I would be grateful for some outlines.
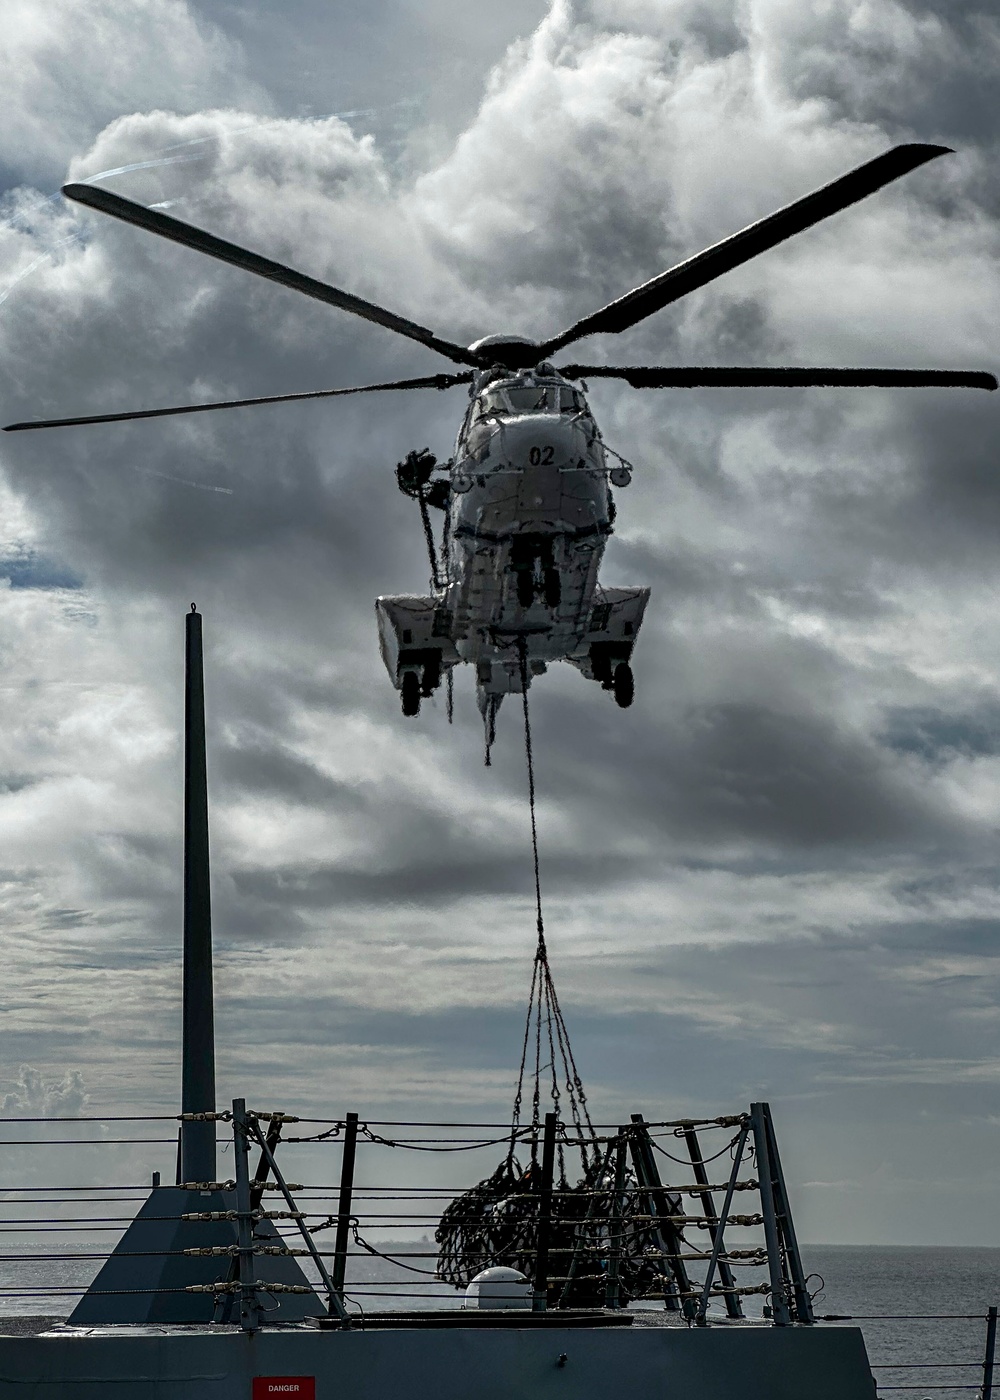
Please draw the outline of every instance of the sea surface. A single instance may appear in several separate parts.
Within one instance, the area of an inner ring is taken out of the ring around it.
[[[814,1304],[817,1315],[848,1314],[857,1319],[863,1330],[880,1393],[888,1399],[927,1396],[931,1400],[976,1396],[982,1388],[986,1333],[985,1314],[989,1306],[1000,1304],[1000,1248],[826,1246],[811,1245],[802,1248],[804,1266],[822,1276],[826,1284]],[[1000,1371],[996,1378],[996,1395],[1000,1398]]]
[[[863,1330],[881,1395],[887,1400],[967,1400],[981,1392],[987,1308],[1000,1301],[1000,1248],[886,1247],[804,1245],[804,1264],[815,1275],[809,1288],[823,1285],[814,1302],[818,1317],[852,1318]],[[0,1331],[9,1331],[33,1317],[65,1318],[98,1269],[99,1260],[75,1257],[58,1261],[44,1258],[50,1245],[6,1245],[0,1263]],[[379,1242],[380,1253],[406,1252],[407,1270],[380,1257],[353,1257],[348,1278],[348,1293],[355,1310],[456,1305],[456,1292],[432,1280],[433,1258],[413,1258],[420,1248],[434,1251],[430,1241]],[[108,1246],[80,1244],[76,1256]],[[750,1299],[747,1311],[759,1315],[759,1299]],[[851,1325],[850,1321],[832,1320],[819,1325]],[[1000,1371],[995,1395],[1000,1400]]]

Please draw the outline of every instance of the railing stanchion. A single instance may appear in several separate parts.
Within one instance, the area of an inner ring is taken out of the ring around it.
[[[654,1221],[654,1228],[661,1259],[661,1270],[665,1265],[668,1272],[663,1272],[664,1308],[673,1311],[681,1311],[690,1321],[694,1316],[695,1296],[681,1253],[683,1245],[679,1231],[670,1218],[680,1212],[681,1198],[662,1185],[654,1157],[648,1127],[641,1113],[632,1113],[631,1118],[634,1127],[628,1139],[638,1185],[647,1203],[646,1209]]]
[[[989,1308],[987,1316],[987,1324],[986,1345],[983,1366],[983,1377],[982,1400],[992,1400],[993,1390],[993,1380],[998,1312],[997,1305]]]
[[[260,1328],[259,1303],[255,1287],[253,1229],[249,1167],[249,1151],[248,1128],[245,1099],[234,1099],[232,1105],[236,1186],[238,1260],[238,1276],[240,1288],[240,1321],[244,1330],[254,1332]]]
[[[556,1306],[560,1308],[566,1305],[570,1295],[580,1261],[580,1245],[581,1236],[585,1236],[589,1225],[598,1208],[599,1194],[596,1190],[590,1195],[587,1210],[577,1231],[567,1276],[557,1302]],[[600,1180],[605,1177],[615,1148],[615,1141],[611,1140],[601,1161],[595,1179]]]
[[[728,1317],[738,1320],[744,1316],[733,1273],[727,1261],[719,1256],[724,1250],[722,1234],[723,1228],[719,1221],[712,1192],[709,1188],[709,1179],[702,1156],[702,1149],[694,1124],[683,1130],[696,1181],[702,1189],[700,1197],[713,1242],[713,1246],[717,1246],[715,1256],[718,1260],[719,1275],[724,1292],[724,1301]],[[704,1321],[704,1301],[699,1306],[698,1321]]]
[[[814,1321],[812,1302],[807,1287],[778,1149],[771,1111],[768,1104],[763,1104],[762,1108],[772,1183],[772,1194],[787,1279],[790,1286],[788,1301],[794,1304],[794,1320],[810,1326]]]
[[[610,1216],[610,1246],[605,1298],[605,1307],[618,1310],[621,1306],[620,1261],[622,1244],[624,1191],[627,1161],[627,1129],[619,1126],[615,1152],[614,1191]]]
[[[347,1252],[350,1226],[359,1114],[351,1112],[346,1115],[338,1209],[334,1264],[332,1278],[334,1290],[343,1302],[346,1272]]]
[[[707,1311],[715,1270],[723,1247],[724,1233],[731,1207],[743,1153],[750,1127],[749,1122],[744,1122],[737,1142],[721,1215],[717,1219],[714,1229],[712,1254],[706,1274],[701,1297],[697,1308],[696,1321],[699,1325],[707,1325]]]
[[[774,1326],[788,1326],[792,1322],[788,1301],[788,1290],[783,1270],[783,1256],[775,1209],[775,1184],[770,1158],[766,1120],[767,1104],[751,1104],[751,1125],[755,1148],[771,1289],[771,1302]]]
[[[328,1297],[328,1312],[338,1317],[345,1328],[350,1328],[350,1320],[343,1302],[334,1289],[329,1273],[317,1248],[311,1232],[305,1223],[304,1214],[298,1210],[287,1183],[255,1118],[247,1123],[248,1130],[255,1136],[269,1170],[273,1173],[277,1186],[285,1200],[290,1216],[295,1220],[304,1244],[320,1276]]]
[[[540,1312],[546,1310],[548,1283],[548,1263],[556,1134],[558,1117],[554,1111],[545,1114],[539,1195],[535,1278],[534,1282],[533,1311]]]

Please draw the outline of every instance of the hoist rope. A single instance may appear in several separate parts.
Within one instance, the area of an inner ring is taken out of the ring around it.
[[[540,881],[539,853],[538,849],[534,771],[528,696],[529,681],[526,640],[522,633],[518,638],[518,651],[524,723],[533,863],[536,910],[536,925],[539,943],[539,956],[544,960],[546,955]]]
[[[417,496],[425,537],[431,569],[431,586],[434,591],[440,590],[443,585],[440,577],[437,553],[424,486],[421,485]]]
[[[589,1165],[589,1148],[597,1156],[594,1131],[589,1115],[584,1087],[575,1060],[548,962],[541,889],[533,750],[528,695],[530,681],[526,639],[522,634],[517,641],[524,724],[535,900],[537,940],[512,1120],[509,1161],[513,1156],[518,1133],[529,1047],[534,1029],[534,1067],[530,1135],[532,1163],[536,1162],[541,1118],[541,1082],[545,1069],[550,1073],[549,1092],[554,1110],[559,1113],[562,1097],[559,1078],[561,1064],[572,1119],[585,1171]],[[560,1177],[565,1181],[564,1142],[559,1142]],[[542,1063],[544,1048],[548,1050],[548,1065]]]

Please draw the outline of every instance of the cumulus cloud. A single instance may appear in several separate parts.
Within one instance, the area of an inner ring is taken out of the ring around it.
[[[202,21],[183,0],[95,0],[84,7],[62,0],[40,7],[27,0],[11,0],[5,7],[3,36],[0,40],[0,81],[8,98],[0,170],[15,178],[57,180],[68,158],[110,121],[129,109],[163,106],[182,111],[224,104],[248,95],[263,96],[243,75],[240,49],[216,27]]]
[[[444,1104],[451,1093],[503,1112],[533,936],[523,760],[516,712],[504,711],[494,768],[484,773],[470,683],[459,677],[453,728],[439,706],[404,724],[378,657],[371,610],[375,594],[420,589],[428,572],[418,520],[394,487],[391,466],[413,445],[447,456],[464,401],[460,390],[7,437],[0,598],[2,884],[16,1004],[7,1063],[83,1064],[95,1103],[176,1101],[180,616],[194,598],[207,616],[221,1063],[225,1081],[316,1106],[332,1077],[360,1102]],[[919,1066],[925,1083],[967,1085],[996,1054],[979,989],[960,972],[938,999],[950,951],[994,928],[998,902],[991,861],[1000,778],[993,735],[997,677],[993,401],[962,392],[641,393],[603,383],[590,396],[609,441],[637,465],[606,560],[606,580],[654,586],[636,657],[638,703],[627,713],[558,667],[532,689],[550,945],[596,1101],[616,1112],[629,1086],[674,1104],[784,1093],[873,1137],[895,1087]],[[819,13],[771,0],[659,3],[556,0],[535,31],[498,56],[477,109],[449,148],[416,118],[407,162],[339,117],[302,117],[247,93],[253,59],[180,5],[134,3],[106,16],[147,54],[167,32],[163,76],[140,90],[108,77],[61,127],[44,103],[62,48],[21,98],[19,121],[57,135],[74,179],[118,169],[107,185],[467,340],[497,329],[546,333],[900,140],[948,140],[961,149],[618,338],[585,341],[587,358],[653,363],[824,363],[996,367],[997,284],[990,100],[996,25],[990,15],[839,0]],[[356,383],[443,368],[431,352],[183,249],[44,198],[46,184],[6,192],[0,342],[5,420]],[[183,42],[198,55],[183,101],[170,91],[170,57]],[[122,1054],[138,1066],[123,1090]]]
[[[5,1094],[2,1103],[3,1112],[14,1117],[41,1116],[48,1118],[81,1116],[86,1107],[88,1099],[81,1073],[75,1070],[68,1071],[60,1081],[47,1081],[40,1071],[29,1065],[21,1065],[15,1088]]]

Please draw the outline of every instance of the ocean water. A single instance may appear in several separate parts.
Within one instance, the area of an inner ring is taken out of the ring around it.
[[[888,1400],[970,1400],[982,1387],[986,1308],[1000,1301],[1000,1248],[884,1247],[808,1245],[802,1248],[806,1270],[822,1277],[823,1286],[815,1301],[817,1315],[849,1315],[863,1330],[881,1396]],[[82,1256],[109,1247],[105,1244],[79,1244],[70,1259],[51,1260],[45,1254],[66,1251],[65,1236],[57,1244],[6,1245],[0,1260],[0,1330],[8,1330],[19,1316],[66,1317],[99,1268],[100,1261]],[[432,1281],[433,1259],[413,1259],[413,1250],[434,1251],[430,1241],[379,1242],[382,1253],[407,1252],[409,1269],[366,1255],[351,1258],[347,1292],[355,1310],[456,1305],[456,1291]],[[1000,1400],[1000,1371],[995,1392]],[[46,1290],[60,1290],[56,1296],[46,1296]],[[821,1325],[852,1325],[833,1321]]]
[[[969,1400],[982,1386],[986,1328],[983,1316],[991,1305],[1000,1304],[1000,1248],[826,1246],[810,1245],[802,1248],[804,1266],[822,1275],[826,1285],[814,1304],[817,1314],[847,1314],[860,1319],[880,1394],[901,1399],[927,1396],[931,1400]],[[1000,1374],[998,1370],[995,1393],[1000,1397]]]

